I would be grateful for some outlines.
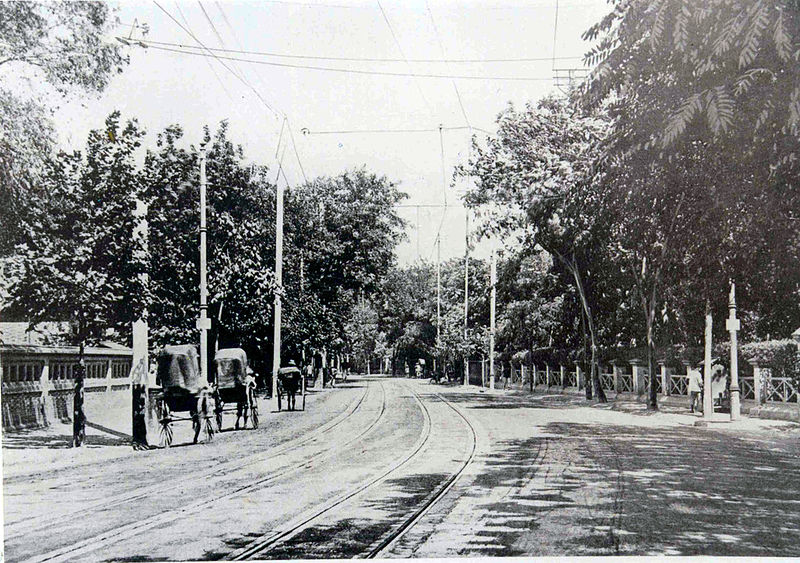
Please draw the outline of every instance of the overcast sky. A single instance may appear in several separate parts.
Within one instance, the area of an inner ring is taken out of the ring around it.
[[[137,117],[149,132],[148,142],[153,143],[156,132],[175,122],[185,127],[187,142],[199,142],[203,125],[229,119],[232,138],[243,145],[248,158],[273,167],[284,113],[288,118],[305,176],[332,175],[362,165],[393,180],[410,196],[405,205],[441,205],[445,201],[441,158],[443,144],[448,207],[441,232],[443,259],[464,254],[464,213],[458,197],[463,184],[450,185],[454,166],[466,158],[470,134],[466,126],[494,132],[495,117],[509,101],[519,106],[554,91],[552,55],[557,68],[580,68],[587,47],[579,35],[609,11],[605,0],[560,0],[556,32],[556,0],[477,2],[454,1],[352,2],[347,0],[230,2],[207,0],[188,2],[160,1],[119,4],[120,36],[141,38],[141,28],[132,29],[133,22],[149,26],[146,40],[195,46],[199,45],[170,15],[207,47],[318,57],[398,59],[390,62],[348,61],[215,52],[220,55],[274,63],[379,72],[493,77],[485,80],[455,79],[441,78],[335,72],[225,60],[191,55],[135,46],[127,48],[132,62],[99,98],[69,104],[58,113],[58,126],[64,145],[80,149],[90,129],[100,127],[107,113],[119,108],[125,118]],[[434,243],[445,208],[402,208],[400,212],[409,222],[408,239],[399,250],[400,263],[435,258]],[[280,150],[289,183],[299,183],[304,177],[288,136],[284,135]],[[520,62],[420,62],[413,59],[544,59]],[[327,133],[323,132],[425,129],[433,131],[394,133]],[[498,77],[536,79],[532,80],[502,80]],[[439,125],[445,128],[440,146]]]

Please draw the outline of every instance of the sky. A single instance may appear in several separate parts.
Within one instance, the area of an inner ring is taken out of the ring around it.
[[[184,46],[157,45],[124,47],[131,63],[100,96],[67,102],[56,113],[56,127],[66,148],[82,148],[89,130],[101,127],[106,116],[117,108],[125,118],[136,117],[149,133],[145,145],[154,145],[156,133],[172,123],[184,126],[186,144],[200,142],[203,127],[228,119],[232,140],[243,145],[247,159],[276,168],[281,161],[289,184],[362,166],[393,181],[410,196],[397,211],[408,221],[407,238],[398,249],[399,264],[436,259],[436,238],[440,235],[442,260],[465,254],[465,211],[460,201],[466,180],[452,181],[454,167],[467,159],[472,133],[480,140],[495,130],[496,117],[509,102],[519,106],[556,91],[553,68],[583,68],[581,57],[588,47],[579,36],[610,10],[604,0],[557,0],[439,1],[262,0],[257,2],[159,0],[115,4],[120,24],[114,35]],[[208,48],[274,53],[270,56],[214,51],[216,58],[198,45]],[[289,65],[350,69],[356,73],[278,66]],[[451,78],[370,74],[366,72],[459,76]],[[477,257],[489,253],[485,240],[475,248]],[[542,59],[519,61],[489,62],[485,59]],[[390,61],[337,60],[332,59],[394,59]],[[225,60],[220,57],[242,58],[252,62]],[[177,53],[155,48],[159,46],[184,52]]]

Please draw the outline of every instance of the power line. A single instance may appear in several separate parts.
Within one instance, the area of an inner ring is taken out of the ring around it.
[[[227,57],[219,57],[208,49],[192,32],[182,25],[162,6],[155,0],[153,0],[157,7],[163,11],[167,16],[186,32],[215,59],[219,60],[222,65],[232,74],[255,93],[258,98],[272,113],[278,117],[278,113],[261,95],[244,77],[238,75],[227,65],[220,60]],[[292,141],[294,152],[301,170],[304,180],[308,181],[304,171],[290,126],[289,128],[290,136]],[[285,120],[289,123],[288,116],[282,112]],[[202,53],[193,53],[203,56],[209,56]]]
[[[558,11],[559,5],[558,0],[556,0],[555,9],[554,34],[553,39],[552,62],[552,69],[555,70],[556,50],[557,27],[558,21]]]
[[[265,51],[249,50],[243,49],[240,44],[240,49],[220,48],[209,48],[211,51],[236,54],[257,55],[266,57],[346,62],[380,62],[438,63],[465,64],[545,62],[553,60],[581,60],[583,56],[543,57],[496,58],[484,58],[480,59],[458,58],[451,59],[447,58],[432,59],[428,58],[410,58],[406,59],[386,57],[355,57],[294,54]],[[189,49],[199,49],[199,47],[180,43],[143,39],[142,42],[153,46],[162,46]]]
[[[267,108],[277,116],[277,112],[271,105],[266,102],[258,91],[243,78],[239,76],[221,59],[226,57],[219,57],[211,51],[189,30],[185,27],[168,12],[157,0],[153,0],[154,4],[182,29],[187,33],[214,58],[218,60],[222,66],[251,89]],[[209,56],[202,53],[196,53],[202,56]]]
[[[304,135],[332,135],[355,134],[388,134],[397,133],[402,134],[425,133],[434,133],[439,131],[439,128],[420,128],[416,129],[412,128],[404,129],[372,129],[350,130],[333,130],[313,131],[306,129],[301,130]],[[484,129],[472,126],[454,126],[452,127],[442,127],[441,130],[445,131],[468,130],[474,130],[482,132],[488,135],[492,134]]]
[[[384,20],[388,27],[398,49],[410,72],[412,71],[411,66],[394,31],[392,26],[384,9],[381,4],[380,0],[376,0]],[[431,116],[434,116],[434,112],[421,87],[415,76],[415,83],[420,94],[428,109]]]
[[[432,25],[443,59],[446,59],[446,53],[432,12],[428,1],[426,0],[426,6]],[[460,93],[454,79],[451,81],[463,116],[468,127],[471,127],[470,122],[464,107]],[[447,66],[450,72],[449,62]]]
[[[491,76],[459,75],[451,75],[420,73],[410,73],[375,71],[370,71],[355,69],[348,69],[332,67],[321,67],[309,65],[300,65],[234,57],[220,56],[213,54],[208,55],[204,53],[156,46],[151,46],[147,48],[180,54],[206,57],[211,56],[219,60],[225,60],[245,62],[269,66],[344,73],[366,75],[371,75],[401,77],[433,78],[442,79],[485,80],[530,82],[531,81],[551,81],[552,77],[547,78],[541,77],[513,77]]]
[[[222,17],[224,22],[233,38],[234,42],[238,45],[240,49],[243,48],[237,34],[226,15],[225,12],[219,2],[215,0],[215,4]],[[286,123],[286,117],[284,113],[284,118],[281,122],[281,130],[278,137],[278,141],[276,147],[276,154],[275,158],[277,158],[280,147],[284,127]],[[264,90],[268,89],[257,72],[254,72],[256,79],[260,85]],[[241,68],[237,67],[237,68],[243,75]]]

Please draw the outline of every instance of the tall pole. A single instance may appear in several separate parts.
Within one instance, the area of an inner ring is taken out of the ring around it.
[[[204,146],[200,148],[200,316],[196,326],[200,331],[200,361],[201,381],[208,381],[208,333],[211,323],[207,315],[208,311],[207,268],[207,235],[206,212],[206,150]]]
[[[711,379],[712,368],[711,364],[712,360],[712,334],[713,322],[710,303],[707,300],[706,307],[705,330],[704,372],[703,415],[704,420],[713,418],[713,401],[711,389],[712,377]]]
[[[439,346],[441,333],[440,327],[441,323],[441,275],[440,244],[440,237],[437,236],[437,309],[437,347]]]
[[[275,294],[274,303],[274,328],[273,351],[272,388],[272,410],[277,410],[278,406],[277,384],[278,374],[281,364],[281,312],[282,306],[280,292],[282,285],[283,232],[283,224],[284,188],[280,182],[276,182],[277,187],[276,206],[276,243],[275,266],[275,277],[278,290]]]
[[[490,325],[489,348],[489,372],[490,378],[489,389],[495,389],[495,367],[494,363],[495,335],[496,290],[496,260],[495,251],[493,247],[491,254],[490,273],[490,287],[491,291],[490,308]]]
[[[738,376],[737,332],[740,328],[740,322],[736,317],[735,285],[732,281],[729,299],[729,317],[726,322],[726,327],[730,334],[730,371],[731,379],[730,388],[731,399],[730,409],[731,407],[730,416],[731,420],[738,420],[741,414],[740,395]]]
[[[465,255],[464,278],[464,337],[465,345],[468,344],[468,314],[469,308],[468,304],[469,286],[469,280],[468,276],[469,272],[469,211],[466,209],[465,232]],[[464,378],[463,385],[467,386],[469,383],[469,353],[468,348],[465,348],[464,367]]]
[[[145,308],[141,317],[134,321],[132,329],[133,360],[131,374],[132,404],[132,437],[133,449],[148,449],[146,420],[147,410],[147,391],[149,384],[149,359],[148,354],[149,348],[148,335],[147,308]],[[137,249],[136,258],[143,262],[147,260],[148,240],[147,204],[137,197],[135,204],[135,215],[138,223],[134,229],[134,238],[141,242],[141,246]],[[149,277],[146,270],[138,275],[143,289],[146,290],[149,283]]]

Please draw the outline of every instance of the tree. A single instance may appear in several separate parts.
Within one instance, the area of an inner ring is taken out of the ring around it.
[[[118,112],[106,118],[105,129],[90,132],[85,158],[81,153],[61,154],[49,162],[42,180],[47,198],[36,203],[31,228],[37,236],[23,244],[14,260],[19,275],[11,287],[11,309],[26,317],[32,326],[46,320],[67,319],[73,323],[74,331],[71,337],[79,346],[79,370],[75,377],[74,420],[74,446],[81,446],[85,435],[85,417],[83,413],[83,357],[85,346],[104,338],[109,330],[119,337],[128,337],[132,323],[142,312],[147,297],[139,275],[145,272],[143,241],[133,233],[138,221],[135,215],[135,201],[142,196],[140,176],[133,159],[143,133],[134,120],[121,125]]]
[[[227,124],[223,122],[213,136],[206,132],[208,189],[207,196],[207,239],[209,303],[213,319],[212,341],[223,347],[241,345],[258,364],[272,341],[271,321],[274,292],[275,188],[264,179],[266,170],[258,167],[252,169],[244,165],[242,150],[227,138]],[[193,147],[187,150],[177,146],[183,135],[180,126],[171,126],[158,136],[156,151],[148,151],[145,159],[144,174],[147,191],[149,236],[151,300],[149,311],[154,341],[160,345],[184,341],[194,342],[196,336],[195,321],[199,300],[199,248],[197,235],[199,224],[199,176],[198,151]]]
[[[489,139],[486,150],[474,143],[474,157],[460,173],[477,179],[476,186],[466,194],[467,206],[484,210],[487,216],[484,228],[486,232],[516,234],[529,246],[539,245],[559,261],[571,275],[580,300],[591,344],[591,379],[595,396],[603,402],[606,397],[600,385],[597,363],[597,333],[595,323],[595,273],[603,262],[602,256],[606,246],[601,242],[609,216],[598,177],[600,158],[600,143],[607,135],[609,126],[607,121],[595,115],[584,115],[570,107],[566,101],[558,98],[546,98],[534,105],[529,104],[522,113],[510,107],[499,116],[497,137]],[[591,396],[591,388],[587,385],[587,398]]]
[[[361,298],[367,299],[378,290],[394,263],[394,251],[402,236],[403,223],[394,206],[406,196],[392,181],[358,168],[333,177],[317,178],[288,192],[286,202],[286,220],[285,285],[288,300],[287,315],[296,320],[291,326],[302,332],[287,334],[287,341],[305,342],[313,348],[341,348],[348,339],[348,325],[352,328],[352,314]],[[316,307],[308,308],[299,304],[315,302]]]
[[[114,74],[121,72],[128,59],[121,55],[120,46],[102,40],[114,23],[109,5],[98,2],[32,2],[2,2],[0,6],[0,72],[26,77],[48,84],[63,96],[99,92],[105,88]],[[0,257],[11,255],[16,243],[25,239],[33,204],[44,198],[34,193],[44,188],[38,179],[45,171],[45,163],[51,152],[54,134],[48,108],[38,99],[21,96],[7,86],[0,89],[0,179],[0,223],[4,224],[0,238]]]
[[[800,69],[795,62],[800,51],[800,11],[796,2],[722,0],[712,5],[682,0],[616,1],[614,11],[588,31],[584,37],[600,42],[587,56],[587,62],[598,63],[582,93],[587,107],[607,106],[615,127],[607,145],[605,158],[613,162],[617,172],[607,177],[621,215],[616,234],[645,315],[651,380],[650,407],[656,407],[653,343],[657,312],[664,302],[663,318],[685,318],[697,294],[706,302],[721,294],[731,279],[752,284],[749,277],[761,275],[742,257],[747,252],[750,261],[780,266],[779,282],[772,284],[787,302],[795,302],[800,283],[795,269],[783,270],[782,260],[770,260],[768,256],[797,255],[796,211],[800,206],[800,192],[792,179],[798,171],[796,151],[800,120]],[[762,234],[766,229],[782,233],[765,253]],[[664,296],[665,277],[671,281]]]

